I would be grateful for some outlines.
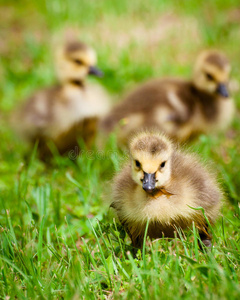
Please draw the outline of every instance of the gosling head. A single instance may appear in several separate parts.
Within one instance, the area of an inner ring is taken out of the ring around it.
[[[171,174],[171,158],[173,150],[172,145],[168,139],[164,135],[154,132],[142,132],[133,138],[130,143],[130,149],[132,169],[132,177],[134,181],[144,189],[146,193],[150,194],[154,194],[157,190],[163,188],[170,178]]]
[[[224,54],[216,50],[208,50],[210,51],[205,51],[200,54],[195,64],[193,81],[195,86],[199,89],[212,94],[217,94],[225,98],[229,98],[228,86],[229,76],[231,69],[230,63]]]
[[[91,48],[81,42],[72,41],[68,43],[65,47],[58,49],[56,55],[56,69],[58,77],[61,82],[70,81],[83,81],[87,75],[94,75],[100,77],[104,75],[96,66],[97,59],[95,51]]]

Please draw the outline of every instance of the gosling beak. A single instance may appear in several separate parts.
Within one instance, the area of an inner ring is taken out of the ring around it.
[[[146,192],[150,194],[154,191],[155,187],[156,180],[155,177],[155,173],[148,173],[144,172],[144,175],[142,187]]]
[[[98,77],[103,77],[104,74],[103,73],[101,70],[94,66],[90,66],[89,69],[88,74],[90,75],[94,75]]]
[[[225,84],[221,83],[219,83],[217,87],[217,93],[226,98],[229,97],[229,93],[227,88]]]

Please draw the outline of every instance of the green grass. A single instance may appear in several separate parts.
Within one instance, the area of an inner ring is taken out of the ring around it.
[[[111,179],[120,166],[126,155],[116,148],[114,137],[110,138],[104,150],[99,153],[96,148],[91,152],[84,150],[76,161],[56,156],[52,167],[46,167],[37,159],[34,149],[29,150],[25,144],[15,136],[7,120],[11,111],[26,97],[40,87],[52,84],[55,80],[52,59],[53,36],[60,36],[65,27],[79,27],[81,38],[96,48],[99,58],[99,65],[106,74],[101,82],[116,100],[137,83],[152,77],[171,75],[189,77],[195,57],[200,50],[210,47],[219,48],[225,51],[233,65],[232,79],[240,78],[240,61],[238,44],[240,31],[239,10],[238,0],[224,1],[172,1],[144,0],[98,1],[89,0],[75,1],[1,1],[0,14],[0,82],[0,121],[1,129],[0,164],[0,299],[180,299],[240,299],[240,211],[238,202],[240,194],[240,137],[239,111],[231,127],[227,132],[214,136],[202,136],[190,147],[205,161],[209,161],[216,170],[226,196],[221,215],[214,229],[214,247],[211,252],[203,253],[198,248],[198,234],[194,227],[182,239],[146,241],[144,251],[135,258],[131,255],[130,241],[108,207],[111,189]],[[240,108],[240,96],[235,93],[236,106]],[[28,164],[23,159],[27,155]]]

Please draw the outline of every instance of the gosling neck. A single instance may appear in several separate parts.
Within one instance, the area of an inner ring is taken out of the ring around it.
[[[81,89],[85,88],[85,83],[83,79],[70,79],[66,82],[69,84],[73,86]]]

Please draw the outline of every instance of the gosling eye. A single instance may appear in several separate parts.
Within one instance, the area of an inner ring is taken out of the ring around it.
[[[137,160],[135,160],[135,164],[137,168],[140,168],[141,165],[139,161]]]
[[[166,163],[166,161],[165,161],[161,163],[160,168],[164,168]]]
[[[211,81],[214,81],[214,77],[209,73],[205,73],[206,78]]]
[[[82,60],[78,59],[74,59],[73,61],[77,64],[79,65],[83,65],[84,64]]]

